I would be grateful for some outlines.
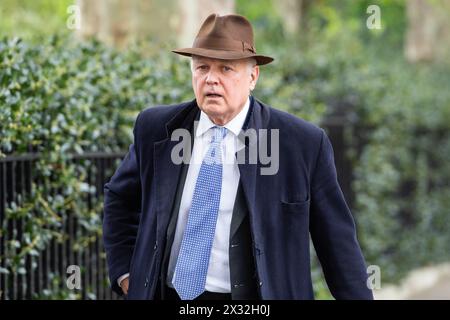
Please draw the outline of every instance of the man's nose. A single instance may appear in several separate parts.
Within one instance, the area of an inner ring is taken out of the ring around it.
[[[218,77],[215,71],[211,70],[209,70],[208,74],[206,76],[206,83],[209,84],[217,84],[218,82]]]

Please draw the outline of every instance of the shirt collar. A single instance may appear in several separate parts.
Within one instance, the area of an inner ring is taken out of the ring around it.
[[[246,118],[249,109],[250,103],[249,97],[244,106],[240,112],[230,121],[223,126],[228,129],[227,130],[232,132],[236,136],[238,136],[242,128]],[[200,116],[200,117],[196,132],[196,137],[202,136],[206,132],[212,127],[216,126],[202,110]]]

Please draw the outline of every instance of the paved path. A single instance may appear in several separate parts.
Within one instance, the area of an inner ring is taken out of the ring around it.
[[[450,263],[428,267],[412,271],[409,275],[400,285],[396,286],[388,285],[382,286],[381,290],[375,290],[374,293],[375,299],[388,300],[450,300]]]
[[[439,279],[436,284],[435,284],[429,288],[422,290],[410,295],[407,299],[434,300],[450,300],[450,275],[448,275],[440,278]]]

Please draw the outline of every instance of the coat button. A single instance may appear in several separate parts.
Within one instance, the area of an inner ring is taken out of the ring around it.
[[[259,281],[259,283],[260,288],[263,284],[262,280],[260,283]]]
[[[157,240],[154,245],[154,250],[156,250],[158,246]]]
[[[144,284],[145,287],[147,287],[149,283],[148,278],[146,278]]]

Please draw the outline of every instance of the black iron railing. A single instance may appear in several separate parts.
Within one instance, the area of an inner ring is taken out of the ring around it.
[[[83,299],[118,299],[117,295],[112,292],[107,281],[107,270],[104,251],[101,237],[97,238],[81,251],[73,250],[73,245],[75,238],[81,236],[82,232],[75,216],[70,214],[62,222],[56,231],[67,236],[65,240],[61,241],[52,240],[46,248],[36,256],[26,255],[25,272],[4,273],[7,268],[5,259],[1,259],[0,266],[4,272],[0,272],[0,300],[9,299],[33,299],[46,298],[45,290],[52,291],[57,287],[66,286],[67,270],[68,266],[73,265],[82,267],[81,278],[81,288],[73,292]],[[9,156],[0,160],[0,225],[6,226],[6,232],[0,236],[0,257],[5,257],[8,243],[15,239],[21,239],[23,231],[23,218],[6,219],[5,213],[8,206],[13,202],[17,203],[19,197],[25,198],[30,194],[32,182],[39,183],[36,179],[35,165],[40,156],[36,154],[26,154],[18,156]],[[95,187],[96,193],[88,195],[86,200],[89,209],[102,196],[104,184],[108,181],[125,153],[87,153],[73,156],[71,160],[80,165],[87,164],[84,168],[87,173],[87,183]],[[54,281],[59,277],[59,282]]]

